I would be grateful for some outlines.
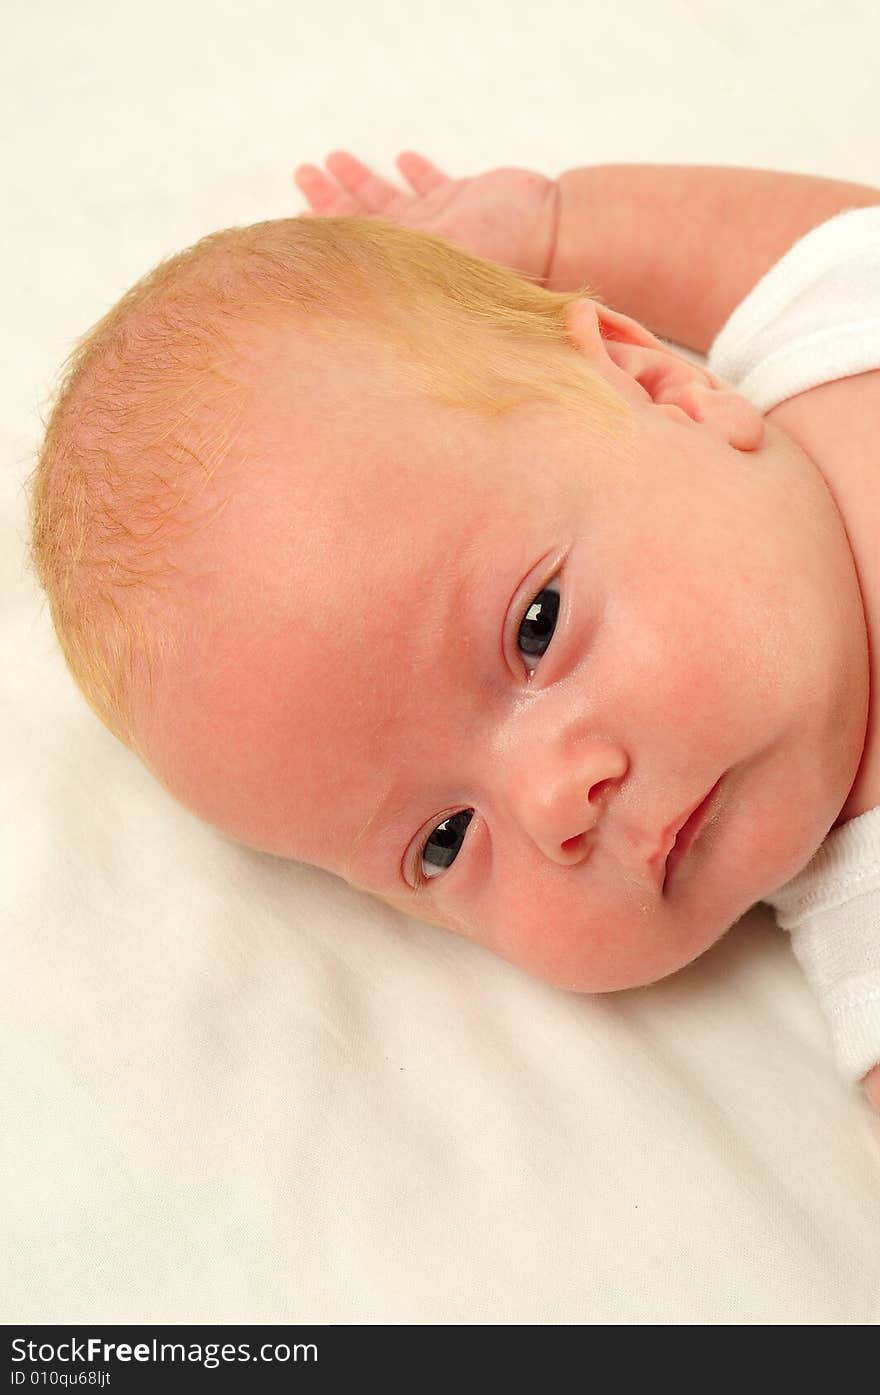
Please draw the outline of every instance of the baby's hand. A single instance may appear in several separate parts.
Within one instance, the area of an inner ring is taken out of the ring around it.
[[[373,215],[449,239],[483,258],[506,266],[545,284],[555,245],[558,213],[558,184],[540,174],[520,168],[500,168],[475,177],[452,180],[416,152],[402,152],[395,163],[416,194],[401,193],[345,151],[334,151],[324,161],[339,185],[313,164],[298,165],[292,179],[314,210],[298,216]]]
[[[880,1064],[878,1064],[863,1078],[862,1083],[864,1086],[869,1100],[876,1111],[880,1114]]]

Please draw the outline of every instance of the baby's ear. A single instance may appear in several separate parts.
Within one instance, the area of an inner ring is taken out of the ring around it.
[[[765,428],[762,414],[724,380],[676,352],[637,321],[586,296],[566,308],[567,328],[570,339],[631,403],[675,409],[736,449],[749,452],[761,447]]]

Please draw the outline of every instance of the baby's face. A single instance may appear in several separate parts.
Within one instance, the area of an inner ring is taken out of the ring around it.
[[[551,405],[521,407],[497,424],[412,399],[365,398],[371,365],[330,372],[282,352],[264,380],[261,421],[252,423],[251,464],[237,477],[231,501],[194,559],[211,574],[190,601],[186,644],[160,695],[147,736],[158,778],[189,808],[245,844],[323,866],[415,917],[451,928],[552,984],[589,992],[649,983],[683,966],[712,944],[746,909],[792,876],[821,842],[846,798],[861,756],[866,685],[862,610],[846,536],[820,472],[795,444],[735,395],[702,387],[707,376],[619,316],[616,343],[598,338],[599,307],[583,301],[581,349],[633,407],[635,432],[629,454],[601,443]],[[664,882],[664,859],[678,824],[717,785],[709,821]]]

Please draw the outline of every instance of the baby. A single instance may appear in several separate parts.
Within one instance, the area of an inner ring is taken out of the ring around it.
[[[69,668],[92,707],[179,801],[222,832],[259,850],[320,865],[409,915],[458,932],[557,987],[597,993],[650,983],[692,962],[758,900],[773,904],[828,1015],[840,1067],[880,1100],[880,902],[880,669],[880,190],[803,176],[710,167],[597,166],[551,179],[514,169],[454,182],[414,153],[398,162],[414,193],[403,196],[348,155],[328,159],[339,185],[310,165],[296,175],[315,212],[213,234],[146,275],[74,348],[32,480],[32,555]],[[708,356],[709,369],[674,350],[666,340]]]

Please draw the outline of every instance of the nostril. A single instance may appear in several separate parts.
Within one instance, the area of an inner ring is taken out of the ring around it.
[[[561,845],[562,852],[579,851],[583,838],[583,834],[579,834],[565,840]]]
[[[591,787],[588,796],[588,802],[592,804],[596,803],[601,796],[605,791],[605,787],[613,782],[612,778],[608,778],[599,781]]]

